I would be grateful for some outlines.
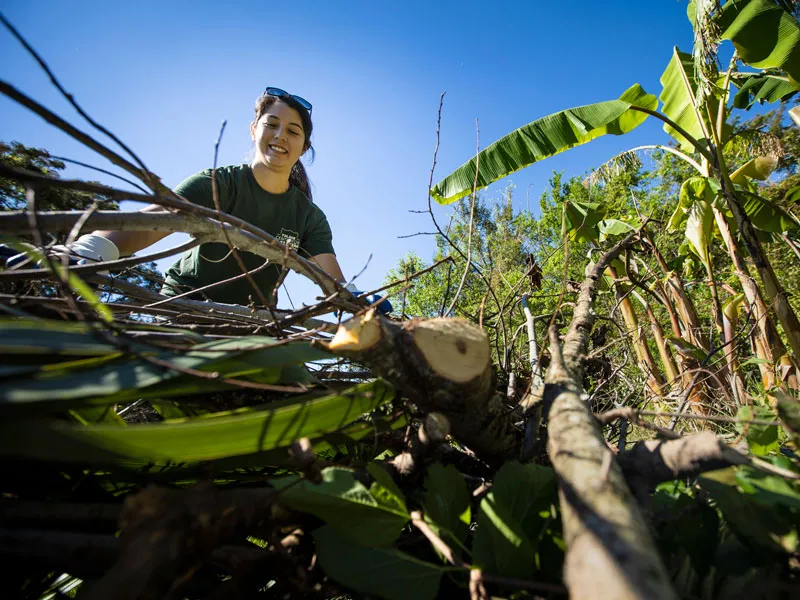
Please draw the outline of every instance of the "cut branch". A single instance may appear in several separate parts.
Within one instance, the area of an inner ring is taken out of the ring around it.
[[[389,381],[424,412],[441,412],[450,420],[453,436],[484,458],[501,459],[516,456],[521,440],[520,432],[514,428],[509,413],[504,410],[501,398],[495,393],[488,337],[481,329],[462,319],[437,318],[426,320],[415,319],[401,325],[378,315],[373,309],[357,316],[340,326],[329,347],[332,352],[361,362]]]

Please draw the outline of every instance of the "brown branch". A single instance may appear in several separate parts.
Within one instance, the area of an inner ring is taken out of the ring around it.
[[[511,415],[505,410],[501,398],[495,393],[488,337],[485,332],[463,319],[438,318],[425,320],[415,319],[401,325],[378,315],[373,309],[342,324],[328,347],[333,353],[361,362],[392,383],[424,413],[441,412],[450,421],[453,435],[480,456],[493,460],[500,460],[518,455],[522,434],[514,427]]]
[[[133,226],[126,227],[125,223],[140,223],[138,230],[167,231],[183,231],[190,234],[207,233],[220,236],[219,214],[215,211],[186,201],[170,191],[169,195],[151,196],[118,190],[106,186],[79,181],[54,179],[50,177],[0,164],[0,175],[21,181],[46,186],[83,190],[106,195],[115,200],[137,200],[180,210],[184,214],[170,216],[187,219],[184,223],[191,223],[199,226],[200,230],[158,228],[159,220],[170,221],[169,215],[162,213],[122,213],[110,211],[99,212],[89,220],[89,224],[106,223],[107,227],[99,226],[100,229],[136,230]],[[237,247],[272,260],[279,261],[286,247],[268,233],[242,219],[225,214],[223,226]],[[286,266],[310,279],[322,289],[325,294],[338,293],[349,300],[353,296],[316,264],[291,250]],[[69,212],[53,212],[41,215],[43,227],[49,231],[55,231],[58,226],[65,227],[64,222],[57,219],[74,213]],[[15,233],[21,229],[10,229],[19,217],[17,212],[0,215],[0,232]],[[102,215],[118,215],[116,220],[104,221]],[[156,218],[152,220],[135,220],[145,215]],[[68,221],[67,232],[75,221]],[[170,222],[173,228],[176,221]]]
[[[622,470],[613,458],[596,420],[585,401],[581,382],[590,331],[594,321],[592,305],[597,284],[606,266],[638,237],[638,232],[633,232],[601,256],[581,285],[571,325],[561,347],[555,328],[551,329],[551,362],[546,374],[543,401],[547,414],[548,434],[547,451],[558,479],[565,540],[567,547],[565,561],[565,581],[572,597],[583,599],[646,600],[677,598],[650,534],[648,527],[626,482]]]

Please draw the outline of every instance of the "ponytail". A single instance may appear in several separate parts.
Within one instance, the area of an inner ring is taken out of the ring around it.
[[[313,201],[312,193],[309,179],[305,169],[300,160],[298,160],[294,165],[290,173],[289,180],[290,185],[292,185],[296,187],[307,196],[309,200]]]

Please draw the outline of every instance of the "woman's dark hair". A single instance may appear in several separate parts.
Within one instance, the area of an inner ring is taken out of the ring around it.
[[[255,101],[255,116],[253,122],[253,126],[257,125],[258,121],[268,109],[270,107],[277,102],[281,102],[296,110],[300,116],[304,132],[305,139],[303,148],[312,152],[312,162],[314,157],[314,150],[311,144],[311,137],[313,126],[310,115],[306,109],[290,96],[280,97],[272,96],[265,93]],[[305,169],[299,159],[293,167],[289,179],[290,185],[293,185],[305,194],[309,199],[313,201],[310,182]]]

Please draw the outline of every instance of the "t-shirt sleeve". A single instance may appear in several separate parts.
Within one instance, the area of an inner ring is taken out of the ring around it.
[[[176,193],[194,204],[216,210],[213,194],[211,170],[204,170],[185,179],[173,189]],[[222,211],[228,213],[232,203],[229,191],[229,179],[224,171],[217,169],[215,176],[215,180],[219,202]]]
[[[330,253],[335,254],[332,242],[332,234],[330,226],[324,213],[316,206],[312,204],[312,209],[308,216],[306,228],[302,237],[301,248],[308,256],[314,256],[319,254]]]

